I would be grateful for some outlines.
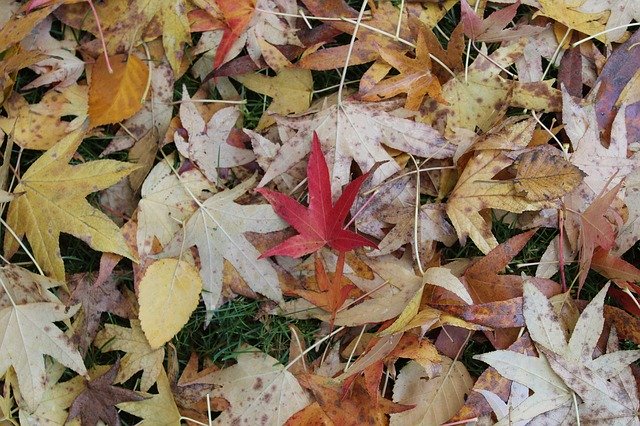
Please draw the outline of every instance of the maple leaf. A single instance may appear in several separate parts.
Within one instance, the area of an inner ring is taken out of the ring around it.
[[[166,160],[158,163],[147,176],[141,188],[141,199],[138,204],[138,225],[136,234],[137,250],[141,258],[153,254],[154,241],[158,241],[161,246],[166,246],[180,229],[180,224],[188,219],[198,208],[197,201],[203,201],[215,191],[215,186],[198,170],[186,170],[178,176],[174,174],[170,165],[176,157],[170,155]]]
[[[154,426],[161,425],[172,426],[181,423],[182,418],[174,400],[169,380],[163,367],[160,366],[157,382],[157,394],[153,394],[143,393],[142,396],[147,398],[139,401],[127,402],[121,402],[116,406],[120,409],[143,419],[138,425],[143,426]]]
[[[162,41],[167,59],[176,75],[180,73],[181,64],[184,56],[184,46],[191,43],[191,32],[187,14],[188,5],[185,0],[156,0],[143,2],[150,7],[143,7],[144,12],[153,18],[146,28],[145,34],[156,33],[162,33]]]
[[[635,153],[629,157],[628,153],[629,143],[627,139],[625,121],[625,106],[621,108],[613,120],[610,143],[608,147],[603,146],[598,128],[593,124],[597,122],[596,105],[589,100],[580,106],[567,91],[563,89],[563,118],[564,128],[572,144],[574,151],[569,158],[571,162],[587,174],[584,179],[589,191],[583,200],[587,205],[592,201],[591,197],[601,193],[609,185],[616,185],[625,177],[637,169],[640,162],[640,155]]]
[[[442,96],[447,103],[440,103],[433,99],[427,98],[422,109],[424,114],[419,121],[428,123],[439,129],[445,124],[447,129],[455,132],[458,127],[475,131],[476,127],[486,131],[501,122],[505,117],[508,106],[512,106],[536,110],[553,111],[560,111],[562,106],[560,91],[552,87],[554,80],[549,80],[526,83],[502,77],[503,72],[517,60],[522,57],[526,43],[524,38],[518,42],[502,47],[488,55],[484,52],[468,67],[466,72],[459,74],[442,85]]]
[[[397,102],[387,101],[374,104],[349,101],[344,101],[338,105],[333,105],[318,112],[297,117],[276,117],[280,131],[295,132],[295,136],[288,138],[283,144],[258,185],[263,186],[277,176],[286,172],[309,153],[311,147],[308,142],[312,137],[313,131],[317,133],[325,148],[331,169],[331,188],[335,195],[350,181],[352,163],[354,159],[363,173],[367,172],[377,163],[383,163],[376,170],[372,177],[372,186],[377,184],[400,170],[400,166],[389,154],[383,145],[424,158],[447,158],[453,155],[454,145],[450,144],[434,129],[430,126],[392,115],[388,111],[398,106]]]
[[[86,370],[80,354],[70,341],[52,322],[69,318],[79,309],[78,304],[67,311],[50,289],[62,284],[41,275],[34,274],[20,267],[9,264],[0,269],[0,375],[5,373],[9,366],[13,366],[20,391],[20,398],[25,402],[20,406],[31,413],[38,412],[42,415],[41,405],[46,406],[45,397],[58,378],[45,367],[43,355],[48,354],[61,363],[81,374],[85,374]]]
[[[68,421],[78,417],[81,419],[83,425],[97,425],[100,420],[110,425],[116,425],[120,424],[117,411],[115,405],[127,401],[139,401],[145,399],[134,391],[112,385],[118,372],[120,364],[119,358],[106,372],[91,380],[85,380],[85,389],[75,399],[69,410]]]
[[[441,95],[441,87],[437,77],[431,73],[431,60],[427,46],[424,29],[418,35],[415,58],[411,58],[396,50],[388,51],[384,49],[379,50],[381,58],[400,72],[400,74],[388,78],[359,96],[360,100],[371,101],[377,101],[393,97],[401,93],[407,93],[405,108],[416,110],[421,106],[424,96],[428,95],[440,102],[445,102]]]
[[[640,21],[640,4],[636,2],[624,0],[613,0],[601,1],[587,0],[577,6],[577,10],[586,14],[600,14],[604,12],[610,12],[605,26],[606,32],[606,42],[608,43],[620,41],[623,37],[628,24],[633,20]]]
[[[598,246],[605,250],[609,250],[615,245],[615,230],[613,226],[606,216],[608,210],[616,196],[622,186],[622,181],[617,186],[613,188],[606,193],[595,199],[579,217],[578,221],[579,225],[579,237],[578,241],[580,249],[578,291],[581,289],[587,277],[594,251]],[[566,226],[571,226],[568,221]]]
[[[605,23],[608,17],[608,13],[604,12],[596,13],[586,13],[578,9],[583,2],[575,3],[565,0],[560,1],[550,0],[538,0],[540,5],[539,12],[541,15],[546,16],[570,28],[588,35],[593,35],[600,34],[595,38],[603,42],[606,42],[604,31],[605,29]]]
[[[59,248],[59,236],[61,232],[70,234],[84,241],[96,250],[120,254],[131,259],[135,258],[128,247],[117,226],[104,214],[90,205],[85,198],[88,194],[113,185],[137,168],[132,164],[110,160],[100,160],[78,165],[68,165],[69,161],[82,140],[83,132],[75,131],[67,136],[35,161],[22,177],[19,184],[14,188],[13,194],[22,194],[9,204],[7,222],[20,238],[26,234],[32,248],[34,256],[44,271],[61,281],[65,278],[64,267]],[[10,257],[18,248],[18,243],[10,234],[6,234],[4,242],[5,256]]]
[[[389,254],[408,243],[412,244],[414,259],[420,258],[422,262],[428,261],[433,256],[432,241],[441,241],[447,246],[451,246],[456,240],[455,229],[446,221],[444,204],[435,203],[421,205],[418,212],[418,223],[414,224],[415,207],[409,206],[396,207],[391,206],[383,211],[380,218],[390,224],[396,225],[385,236],[379,244],[379,248],[367,254],[370,256]],[[413,236],[417,231],[417,241]]]
[[[400,372],[393,388],[393,400],[398,403],[405,404],[415,404],[416,408],[400,413],[391,415],[390,425],[421,424],[441,424],[451,417],[464,404],[464,397],[472,389],[473,381],[465,366],[459,361],[454,361],[442,356],[442,371],[435,377],[429,377],[426,369],[417,362],[411,360]]]
[[[287,44],[300,45],[300,41],[296,35],[295,24],[295,19],[291,17],[281,18],[277,15],[282,13],[295,14],[297,10],[296,2],[291,0],[280,0],[276,2],[269,0],[215,0],[225,19],[227,25],[214,60],[214,69],[219,67],[225,60],[232,45],[239,39],[244,43],[246,42],[249,55],[254,62],[258,63],[261,55],[260,39],[274,45],[283,45]]]
[[[220,424],[230,424],[235,420],[241,423],[250,424],[282,424],[293,414],[311,403],[309,397],[293,375],[281,364],[275,359],[248,345],[243,345],[238,350],[237,364],[210,374],[205,378],[199,379],[199,382],[217,385],[211,395],[215,397],[224,397],[230,404],[228,409],[222,412],[216,420]]]
[[[73,339],[78,345],[80,350],[84,354],[98,332],[102,312],[113,312],[120,316],[126,317],[126,299],[117,288],[118,282],[117,277],[112,275],[97,277],[93,274],[87,273],[71,275],[69,279],[70,295],[62,294],[61,298],[68,307],[80,302],[84,315],[79,325],[74,323],[75,328]]]
[[[411,42],[415,41],[415,35],[411,34],[405,23],[408,21],[407,16],[402,16],[398,13],[398,9],[390,2],[380,2],[374,10],[373,8],[371,18],[366,21],[368,28],[359,25],[356,35],[357,39],[350,45],[342,45],[318,50],[303,57],[298,63],[299,67],[315,70],[325,70],[344,67],[347,57],[349,58],[348,66],[361,64],[373,61],[379,58],[381,49],[391,52],[403,52],[408,50],[407,46],[397,41],[393,38],[370,29],[374,28],[390,33],[395,34],[399,21],[406,25],[401,26],[399,36]],[[354,34],[354,23],[341,22],[346,18],[355,21],[359,13],[342,0],[304,0],[302,1],[312,15],[339,18],[327,22],[327,24],[347,34]]]
[[[20,424],[38,425],[51,424],[64,425],[68,416],[68,409],[71,405],[76,397],[84,388],[85,377],[81,376],[77,376],[65,381],[59,381],[67,369],[64,365],[57,363],[49,363],[46,368],[45,385],[45,391],[36,408],[34,409],[29,408],[25,402],[16,381],[15,373],[10,370],[4,377],[5,381],[5,386],[11,385],[19,411],[19,416]],[[8,414],[14,409],[12,404],[7,414]],[[0,401],[0,408],[2,404]],[[4,419],[10,419],[10,417]]]
[[[29,149],[45,150],[49,149],[71,132],[80,128],[87,117],[88,109],[87,86],[73,85],[65,88],[48,91],[37,104],[29,104],[21,95],[14,93],[7,99],[3,106],[7,112],[8,117],[0,117],[0,129],[13,136],[15,143],[24,148]],[[69,116],[75,116],[74,120],[68,121]]]
[[[233,202],[255,184],[255,178],[250,178],[231,189],[219,192],[201,204],[199,209],[195,211],[184,225],[182,232],[178,232],[161,253],[163,257],[177,257],[185,249],[193,246],[197,247],[200,260],[200,272],[203,282],[202,296],[207,307],[209,319],[220,303],[225,259],[233,266],[251,289],[279,302],[283,300],[278,277],[272,263],[266,259],[258,259],[260,252],[252,245],[244,234],[249,231],[263,233],[277,231],[285,228],[286,224],[277,216],[270,205],[241,205]]]
[[[116,383],[123,383],[140,370],[144,371],[143,372],[139,388],[146,392],[156,381],[158,376],[163,368],[162,365],[164,358],[164,348],[162,347],[155,349],[150,346],[140,326],[140,321],[136,319],[131,319],[130,324],[131,328],[119,326],[114,324],[105,324],[104,329],[99,332],[94,341],[94,346],[99,348],[104,352],[119,350],[124,351],[125,354],[121,361],[121,367],[116,378]]]
[[[480,250],[486,254],[498,244],[491,231],[491,226],[480,214],[481,209],[494,208],[520,213],[524,211],[535,210],[554,206],[553,202],[547,199],[563,191],[553,190],[548,197],[536,197],[541,199],[533,200],[519,193],[514,181],[501,181],[492,179],[500,171],[512,164],[514,160],[507,155],[507,151],[493,149],[477,150],[462,172],[455,187],[449,196],[446,208],[447,213],[457,231],[459,239],[463,242],[468,235]],[[536,122],[527,120],[514,124],[504,124],[503,128],[498,129],[485,135],[486,140],[499,140],[503,137],[507,140],[511,140],[514,148],[527,144]],[[553,183],[558,186],[562,186],[562,179],[555,179]]]
[[[469,5],[466,0],[461,0],[461,19],[463,23],[465,33],[471,40],[489,43],[500,42],[514,39],[522,37],[531,37],[543,31],[544,27],[537,27],[525,25],[518,28],[504,29],[514,18],[520,5],[519,0],[509,6],[494,12],[485,19],[480,18]]]
[[[330,280],[320,256],[317,253],[315,257],[316,282],[320,292],[309,290],[294,289],[295,294],[299,295],[319,307],[331,313],[330,326],[332,330],[338,309],[344,304],[348,297],[351,290],[356,287],[352,284],[343,284],[341,268],[344,266],[344,257],[339,257],[337,269],[341,270],[334,275],[332,280]]]
[[[635,424],[638,409],[640,405],[636,388],[624,384],[633,381],[629,365],[640,356],[640,351],[617,351],[618,342],[614,331],[609,339],[608,353],[593,359],[594,352],[604,324],[603,309],[604,300],[609,285],[604,287],[588,305],[578,319],[571,336],[568,340],[566,330],[561,324],[550,302],[539,290],[527,282],[524,288],[524,313],[526,325],[538,351],[545,355],[540,357],[529,356],[509,351],[498,351],[475,356],[494,367],[502,376],[528,386],[534,393],[510,411],[508,418],[501,419],[499,425],[533,419],[543,422],[550,421],[555,424],[564,421],[573,422],[572,391],[580,397],[575,412],[580,413],[581,421],[599,422],[606,418],[615,424]]]
[[[309,205],[307,209],[292,197],[264,188],[257,189],[272,205],[277,214],[294,227],[299,234],[270,249],[259,257],[263,258],[276,255],[284,255],[294,257],[299,257],[316,251],[326,245],[340,252],[350,251],[356,248],[365,246],[376,247],[375,243],[349,230],[344,229],[344,222],[363,182],[368,177],[367,173],[354,180],[345,187],[340,197],[334,204],[332,200],[329,172],[320,144],[318,136],[314,133],[307,171],[309,191]]]
[[[191,100],[185,85],[183,88],[183,93],[180,108],[180,117],[182,125],[189,135],[187,140],[179,130],[174,133],[174,140],[178,149],[182,155],[192,160],[212,183],[218,183],[218,169],[231,167],[246,164],[254,160],[255,156],[251,150],[235,147],[226,142],[230,132],[240,115],[240,111],[233,107],[224,108],[215,113],[206,124]]]
[[[268,77],[257,72],[233,77],[248,89],[271,97],[272,101],[267,109],[262,115],[255,131],[259,132],[275,123],[275,119],[270,114],[286,115],[293,113],[301,113],[309,108],[313,90],[313,80],[311,71],[291,68],[291,64],[279,50],[262,41],[263,55],[270,65],[278,74],[274,77]]]
[[[306,373],[300,377],[301,384],[311,390],[325,415],[335,424],[354,426],[360,424],[379,425],[386,424],[388,413],[397,413],[411,409],[412,405],[397,404],[384,398],[372,399],[359,379],[356,381],[348,398],[343,398],[344,392],[339,382],[333,379],[320,376],[314,374]],[[287,425],[295,425],[292,421]]]

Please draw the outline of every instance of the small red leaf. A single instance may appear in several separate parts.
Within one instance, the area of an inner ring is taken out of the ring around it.
[[[332,203],[331,185],[329,171],[317,136],[314,132],[311,152],[307,166],[309,197],[309,206],[306,208],[289,196],[264,188],[257,189],[272,205],[276,213],[297,230],[299,234],[274,247],[262,254],[261,258],[277,255],[284,255],[294,257],[299,257],[316,251],[326,245],[340,252],[344,252],[365,246],[376,247],[376,244],[364,237],[344,228],[344,222],[357,195],[362,184],[368,175],[363,175],[348,184],[335,204]]]

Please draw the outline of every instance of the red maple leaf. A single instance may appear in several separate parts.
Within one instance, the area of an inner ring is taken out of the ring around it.
[[[294,257],[299,257],[314,252],[327,245],[339,252],[346,252],[362,246],[376,247],[376,244],[364,237],[344,228],[344,222],[363,182],[367,178],[367,174],[362,175],[345,186],[341,195],[334,205],[332,201],[331,186],[327,164],[322,152],[317,134],[314,133],[311,152],[307,166],[309,197],[309,204],[308,208],[287,195],[264,188],[257,189],[272,205],[276,213],[300,233],[292,237],[262,254],[261,258],[277,255],[284,255]]]

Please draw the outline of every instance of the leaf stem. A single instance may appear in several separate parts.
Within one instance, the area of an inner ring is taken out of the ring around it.
[[[95,19],[99,34],[107,67],[109,74],[112,74],[113,72],[108,54],[104,36],[99,17],[96,10],[92,0],[86,0],[90,6]]]

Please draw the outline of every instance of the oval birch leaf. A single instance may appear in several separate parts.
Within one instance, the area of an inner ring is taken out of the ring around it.
[[[158,348],[171,339],[185,325],[191,314],[197,306],[202,286],[202,281],[196,268],[188,263],[177,259],[168,258],[159,260],[150,265],[140,283],[139,288],[140,319],[142,328],[152,348]]]
[[[516,190],[524,195],[526,199],[533,201],[540,201],[556,199],[571,191],[581,183],[585,174],[577,167],[570,163],[559,154],[553,153],[550,149],[527,151],[518,157],[514,163],[516,172],[514,183]]]
[[[463,404],[465,397],[470,391],[474,383],[463,363],[457,361],[453,362],[449,358],[443,357],[442,366],[442,373],[436,377],[427,380],[427,370],[415,361],[410,361],[399,373],[393,392],[393,401],[403,404],[416,404],[415,408],[401,413],[391,414],[390,425],[432,425],[441,424],[453,416]]]
[[[89,112],[90,126],[92,127],[119,122],[132,116],[143,107],[143,97],[147,84],[149,73],[147,65],[134,55],[119,54],[109,58],[114,73],[109,73],[104,56],[99,56],[92,70],[91,82],[89,88]]]

